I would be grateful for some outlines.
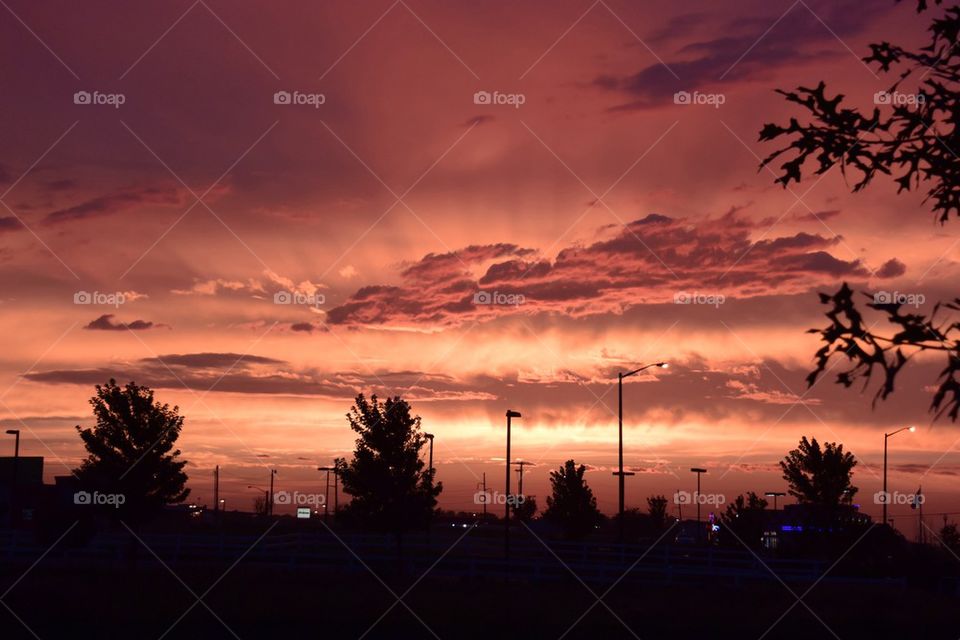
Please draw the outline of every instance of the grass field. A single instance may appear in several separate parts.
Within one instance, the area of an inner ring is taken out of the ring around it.
[[[820,583],[799,603],[781,583],[735,587],[624,584],[613,589],[603,601],[589,610],[597,599],[578,581],[543,584],[505,583],[498,579],[465,581],[426,576],[394,607],[395,597],[372,575],[325,575],[238,566],[224,575],[227,567],[177,572],[185,584],[159,565],[130,572],[43,568],[41,563],[15,584],[2,600],[10,609],[0,608],[0,635],[4,640],[68,638],[72,639],[231,638],[275,638],[281,635],[316,638],[561,638],[762,638],[958,638],[958,597],[896,586]],[[395,593],[402,595],[416,578],[386,579]],[[5,591],[24,571],[7,569],[0,576]],[[793,584],[791,588],[800,596],[809,585]],[[204,601],[200,605],[191,590]]]

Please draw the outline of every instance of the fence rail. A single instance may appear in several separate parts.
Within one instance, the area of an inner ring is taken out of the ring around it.
[[[319,572],[346,573],[402,569],[418,575],[430,569],[431,575],[464,578],[509,574],[514,579],[538,581],[558,581],[578,578],[586,582],[608,584],[620,579],[637,582],[679,582],[711,579],[735,584],[773,580],[811,582],[820,578],[828,568],[822,561],[757,557],[748,551],[663,545],[649,548],[638,545],[615,545],[592,543],[546,542],[549,546],[518,533],[512,543],[509,563],[504,558],[502,538],[465,535],[460,541],[449,535],[406,541],[399,556],[393,537],[364,534],[296,533],[269,535],[258,542],[258,536],[205,534],[142,534],[139,543],[126,533],[100,533],[81,546],[58,545],[51,550],[37,543],[28,532],[4,531],[0,533],[0,564],[31,564],[43,555],[44,565],[67,567],[119,567],[131,562],[131,550],[136,548],[137,564],[145,566],[155,562],[154,554],[171,568],[231,563],[242,556],[244,565]],[[828,575],[827,580],[838,581],[844,579]]]

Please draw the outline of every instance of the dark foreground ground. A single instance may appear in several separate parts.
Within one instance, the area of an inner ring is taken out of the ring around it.
[[[259,567],[244,567],[242,562],[224,576],[227,566],[177,571],[179,579],[160,566],[138,568],[137,572],[37,566],[20,579],[23,567],[0,569],[0,588],[7,592],[0,600],[0,636],[3,640],[68,638],[78,639],[237,638],[434,638],[584,638],[610,640],[621,638],[842,638],[960,638],[960,597],[896,585],[819,582],[800,603],[780,582],[746,585],[670,585],[621,583],[604,598],[605,608],[589,591],[573,577],[567,582],[505,584],[501,579],[459,579],[427,575],[408,592],[400,605],[377,578],[368,574],[330,576]],[[416,578],[385,578],[397,595],[403,595]],[[801,597],[810,584],[789,585]],[[606,589],[593,587],[598,596]]]

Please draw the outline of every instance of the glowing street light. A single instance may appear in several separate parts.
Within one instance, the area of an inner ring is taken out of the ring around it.
[[[506,440],[506,451],[505,466],[506,470],[505,493],[505,505],[504,528],[505,540],[505,557],[509,559],[509,530],[510,508],[511,460],[511,422],[512,418],[522,418],[521,414],[513,410],[506,410],[507,423]]]
[[[777,498],[785,496],[787,494],[784,492],[769,491],[765,493],[765,497],[773,497],[774,501],[774,511],[778,510],[777,509]]]
[[[665,362],[660,362],[649,364],[629,372],[618,372],[618,408],[618,455],[619,461],[618,470],[612,474],[619,477],[619,506],[618,510],[619,518],[619,531],[620,541],[623,542],[625,499],[625,477],[635,475],[633,472],[625,472],[623,466],[623,379],[637,374],[651,367],[668,368],[669,364]]]
[[[887,479],[888,439],[892,436],[904,431],[916,432],[916,426],[910,426],[901,428],[893,432],[884,434],[884,454],[883,477],[883,499],[882,512],[884,525],[888,525],[887,516],[887,512],[889,500],[889,495],[887,491]]]
[[[700,498],[701,484],[701,474],[706,473],[708,469],[702,468],[695,468],[690,468],[690,471],[697,474],[697,489],[695,497],[697,505],[697,539],[699,542],[701,535],[701,528],[700,524],[701,520],[701,502]]]

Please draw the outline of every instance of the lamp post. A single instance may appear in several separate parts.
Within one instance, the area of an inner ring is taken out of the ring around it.
[[[623,466],[623,379],[637,374],[651,367],[666,368],[670,365],[665,362],[659,362],[644,366],[629,372],[618,372],[618,458],[619,462],[617,471],[612,474],[619,477],[619,505],[618,512],[620,541],[623,542],[624,526],[625,494],[625,477],[635,475],[633,472],[625,472]]]
[[[326,471],[325,489],[324,498],[324,522],[328,521],[328,501],[330,471],[334,472],[335,481],[336,481],[337,467],[335,466],[318,467],[318,471]],[[336,514],[336,505],[335,507],[335,516]]]
[[[429,441],[429,461],[428,468],[430,476],[431,486],[433,483],[434,470],[433,465],[433,454],[434,434],[428,433],[424,433],[424,435]]]
[[[274,513],[274,479],[277,473],[277,469],[271,469],[270,478],[269,503],[268,507],[269,511],[269,515],[272,517]]]
[[[247,488],[252,489],[263,492],[265,502],[264,507],[264,511],[263,515],[266,516],[268,512],[269,506],[269,491],[258,486],[252,485],[248,485]]]
[[[777,509],[777,498],[787,495],[785,492],[778,492],[772,491],[770,492],[765,492],[765,497],[773,497],[774,501],[774,511],[778,510]]]
[[[11,527],[16,527],[18,500],[18,484],[19,448],[20,430],[16,429],[7,429],[6,434],[15,436],[15,447],[13,467],[13,473],[11,499]]]
[[[338,483],[340,468],[338,465],[338,461],[335,457],[333,466],[334,482],[334,515],[335,521],[338,517]]]
[[[705,468],[691,468],[690,471],[697,474],[697,490],[695,495],[695,499],[697,506],[697,540],[700,541],[701,537],[701,503],[700,499],[701,481],[701,474],[708,472]]]
[[[887,515],[888,505],[890,497],[887,491],[887,471],[888,449],[888,439],[892,436],[906,430],[913,432],[917,431],[915,426],[911,426],[901,428],[893,432],[884,434],[884,453],[883,476],[883,503],[882,507],[883,523],[886,527],[887,523]]]
[[[504,541],[505,557],[509,560],[509,531],[510,509],[511,451],[511,422],[512,418],[522,418],[521,414],[517,411],[507,410],[506,415],[507,422],[505,467],[506,471],[505,480],[505,506],[504,527],[505,543]]]

